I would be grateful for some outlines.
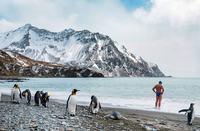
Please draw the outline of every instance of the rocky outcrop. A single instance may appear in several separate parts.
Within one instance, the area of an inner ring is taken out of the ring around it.
[[[86,68],[82,68],[76,67],[66,66],[59,64],[54,64],[45,62],[37,61],[31,59],[20,54],[6,51],[0,50],[0,76],[17,76],[36,77],[103,77],[103,74],[97,72]]]

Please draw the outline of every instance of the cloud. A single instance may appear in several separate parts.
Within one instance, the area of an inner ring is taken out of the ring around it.
[[[199,59],[200,55],[199,51],[200,47],[199,43],[200,41],[200,0],[151,0],[151,5],[149,8],[143,7],[134,8],[134,10],[127,9],[122,3],[121,0],[82,0],[78,1],[70,0],[24,0],[2,0],[0,6],[0,32],[12,29],[25,24],[26,23],[30,23],[38,27],[48,29],[52,31],[60,31],[66,28],[74,28],[78,30],[87,29],[95,32],[99,32],[111,36],[111,38],[126,46],[133,53],[141,56],[148,61],[157,63],[162,70],[167,74],[177,76],[200,76],[200,69],[198,68],[200,65]]]
[[[9,29],[13,29],[13,28],[17,27],[17,23],[15,23],[8,21],[4,19],[0,19],[0,32],[5,32],[9,30]]]

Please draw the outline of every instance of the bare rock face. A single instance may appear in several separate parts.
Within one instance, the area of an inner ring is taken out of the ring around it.
[[[69,66],[65,66],[61,64],[54,64],[45,62],[37,61],[36,61],[24,56],[17,53],[12,53],[14,52],[0,50],[0,76],[18,76],[41,77],[103,77],[103,74],[97,72],[86,68],[73,67]]]
[[[137,57],[128,51],[124,46],[120,46],[117,42],[113,41],[110,37],[99,33],[93,33],[87,30],[77,31],[71,29],[67,29],[63,31],[59,32],[51,32],[47,30],[37,28],[27,23],[26,25],[15,30],[0,34],[0,48],[3,49],[21,54],[34,60],[54,63],[66,65],[81,68],[91,69],[101,73],[105,76],[109,77],[118,76],[128,76],[161,77],[165,76],[160,70],[156,64],[150,64],[148,63],[140,57]],[[88,74],[86,69],[84,75]]]

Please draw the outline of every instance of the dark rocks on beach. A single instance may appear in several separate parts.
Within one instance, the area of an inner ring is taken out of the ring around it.
[[[163,131],[178,130],[186,130],[191,131],[196,130],[196,131],[200,130],[199,123],[199,119],[195,119],[193,126],[187,126],[185,121],[174,115],[170,115],[166,118],[162,113],[150,112],[150,113],[143,111],[131,111],[124,109],[104,108],[104,110],[95,115],[90,114],[88,111],[88,107],[84,106],[78,106],[77,112],[77,116],[71,118],[69,115],[65,115],[65,107],[66,105],[55,102],[50,100],[48,109],[41,106],[34,106],[33,103],[29,106],[23,101],[19,104],[14,104],[9,102],[10,98],[8,95],[5,99],[5,95],[2,95],[3,101],[0,102],[0,131],[6,130],[33,130],[31,131],[38,130],[45,131],[49,130],[66,131],[70,130],[77,131],[97,130],[108,131],[134,131],[157,130]],[[119,118],[125,118],[127,119],[114,120],[109,118],[109,119],[105,118],[106,114],[113,115],[112,110],[115,110],[120,112]],[[175,120],[169,120],[173,118]],[[164,118],[161,117],[164,116]]]
[[[140,126],[133,123],[127,124],[129,125],[127,128],[123,121],[117,122],[119,121],[109,121],[104,118],[105,114],[101,112],[100,113],[96,115],[88,114],[87,107],[83,106],[78,106],[78,111],[77,116],[73,117],[71,117],[68,115],[64,115],[65,113],[65,105],[50,101],[49,104],[49,108],[45,108],[41,106],[34,106],[33,104],[29,106],[27,106],[25,102],[21,102],[20,104],[13,104],[8,101],[4,101],[7,99],[3,98],[4,102],[0,102],[0,130],[53,130],[66,131],[70,130],[74,131],[95,130],[128,130],[139,129],[143,130],[144,129]]]
[[[167,123],[163,122],[158,123],[161,125],[167,125],[165,124]]]

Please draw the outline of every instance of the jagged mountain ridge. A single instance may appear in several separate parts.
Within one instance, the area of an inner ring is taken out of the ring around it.
[[[36,61],[29,58],[20,54],[8,51],[0,50],[0,76],[12,76],[39,77],[37,76],[42,77],[103,77],[103,74],[99,73],[95,71],[90,70],[86,68],[73,67],[61,65],[62,64],[54,64],[40,61]]]
[[[31,58],[32,59],[42,61],[62,64],[74,66],[84,67],[92,69],[102,73],[106,76],[150,76],[159,77],[164,75],[160,70],[157,65],[150,65],[140,57],[136,57],[136,56],[128,52],[124,46],[120,46],[117,42],[113,41],[110,37],[97,33],[92,33],[88,30],[76,31],[72,29],[65,30],[60,32],[51,32],[43,29],[39,29],[27,23],[26,25],[17,29],[13,31],[8,32],[0,34],[0,47],[7,50],[16,52]]]

